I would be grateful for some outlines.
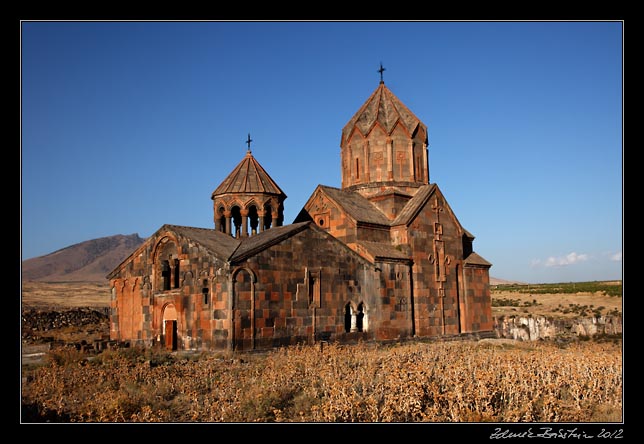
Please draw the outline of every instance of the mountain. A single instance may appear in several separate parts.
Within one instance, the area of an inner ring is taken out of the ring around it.
[[[508,284],[516,285],[526,285],[525,283],[517,281],[504,280],[504,279],[497,278],[490,276],[490,285],[510,285]]]
[[[33,258],[22,261],[22,279],[26,281],[55,282],[98,282],[103,283],[107,282],[106,276],[139,246],[146,240],[135,234],[130,235],[117,235],[94,239],[75,244],[46,255]]]

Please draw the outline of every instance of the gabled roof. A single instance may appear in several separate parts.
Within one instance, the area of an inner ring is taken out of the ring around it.
[[[428,184],[420,187],[416,193],[408,202],[392,223],[393,226],[398,225],[409,224],[425,204],[431,195],[435,192],[437,188],[436,184]]]
[[[343,143],[349,137],[354,127],[356,128],[364,135],[368,134],[377,121],[387,134],[391,134],[397,123],[403,125],[410,135],[413,135],[419,125],[426,126],[390,91],[382,81],[377,88],[345,126],[342,131]]]
[[[486,260],[476,253],[474,252],[473,252],[464,260],[464,264],[469,265],[476,265],[480,266],[491,267],[492,265],[491,263]]]
[[[385,196],[393,196],[391,195],[401,196],[407,198],[411,198],[414,194],[407,192],[407,191],[395,186],[393,187],[388,186],[387,188],[378,191],[370,195],[370,198]]]
[[[185,238],[205,249],[221,260],[232,262],[243,260],[305,229],[310,222],[305,222],[272,228],[254,235],[238,239],[214,229],[210,229],[166,224],[161,227],[138,248],[108,274],[106,278],[110,278],[139,251],[143,249],[152,242],[156,243],[165,232],[170,232],[180,237]]]
[[[239,246],[229,258],[231,262],[241,261],[263,250],[284,240],[305,229],[312,222],[308,221],[277,227],[271,228],[262,232],[242,239]]]
[[[226,260],[238,249],[242,241],[233,237],[229,234],[224,233],[214,229],[210,229],[193,227],[172,225],[166,224],[157,231],[170,230],[181,236],[192,240],[213,253],[221,259]]]
[[[364,197],[357,192],[347,191],[332,187],[320,185],[319,188],[325,192],[332,200],[342,207],[345,212],[351,217],[358,222],[376,224],[389,226],[390,222],[382,212],[377,207]]]
[[[171,225],[164,225],[164,228],[173,231],[177,234],[192,240],[222,259],[231,262],[242,260],[255,254],[283,240],[304,229],[311,222],[304,222],[272,228],[251,236],[239,238],[234,238],[229,234],[223,233],[214,229],[209,229]]]
[[[239,239],[213,229],[209,229],[165,224],[152,235],[138,248],[107,275],[108,280],[113,277],[140,251],[159,241],[167,232],[181,238],[189,239],[191,243],[205,249],[220,259],[232,263],[240,262],[307,229],[312,229],[327,237],[329,241],[336,242],[349,252],[364,260],[363,256],[315,225],[311,220],[273,228],[257,234]],[[377,251],[377,256],[392,257],[399,259],[407,259],[407,256],[392,247],[380,246],[382,247],[372,246],[371,250]],[[364,242],[368,244],[376,244],[369,242]]]
[[[249,149],[242,160],[215,190],[212,194],[212,199],[216,196],[231,193],[255,193],[281,195],[286,196],[284,193],[253,156]]]
[[[440,192],[436,184],[428,184],[420,187],[414,196],[411,198],[393,221],[389,220],[379,208],[373,204],[366,198],[357,192],[344,190],[328,186],[318,185],[318,189],[322,190],[326,195],[338,205],[351,217],[358,223],[380,225],[389,227],[400,225],[409,225],[427,203],[433,195]],[[470,232],[463,227],[451,210],[446,200],[442,197],[447,211],[455,220],[457,224],[463,231],[466,236],[472,240],[475,238]],[[315,196],[314,192],[311,199]]]

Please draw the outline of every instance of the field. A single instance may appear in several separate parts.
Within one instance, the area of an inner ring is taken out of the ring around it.
[[[55,283],[24,281],[22,284],[22,303],[23,309],[30,308],[45,310],[49,309],[53,310],[80,307],[100,308],[109,307],[110,296],[109,291],[109,286],[107,282],[103,284],[91,282],[69,282]]]
[[[490,339],[477,341],[414,341],[388,345],[366,344],[287,347],[268,352],[250,354],[179,352],[132,348],[108,350],[93,356],[68,348],[49,350],[40,363],[22,363],[22,422],[264,422],[298,422],[327,423],[353,422],[566,423],[620,423],[623,419],[622,338],[586,339],[564,343],[544,341],[526,342]],[[621,282],[618,295],[594,285],[587,288],[549,287],[493,288],[493,311],[518,314],[526,310],[563,316],[575,316],[584,310],[608,313],[622,309]],[[71,284],[31,284],[23,286],[23,308],[48,307],[108,306],[109,296],[107,286]]]
[[[492,286],[491,291],[493,310],[493,316],[510,315],[524,315],[543,316],[557,318],[568,318],[592,316],[621,315],[623,307],[622,288],[622,281],[607,281],[603,282],[591,282],[544,284],[500,285]]]
[[[592,282],[549,284],[496,285],[491,287],[493,303],[493,315],[526,314],[569,317],[578,316],[581,308],[586,307],[588,313],[598,310],[603,314],[614,314],[622,311],[622,281],[609,281],[607,282]],[[22,300],[23,308],[49,309],[62,309],[76,307],[109,308],[109,284],[75,282],[63,283],[50,283],[25,281],[22,285]]]
[[[236,356],[224,353],[172,354],[159,350],[110,350],[90,359],[74,350],[50,353],[48,364],[23,371],[23,420],[61,422],[619,422],[622,418],[622,369],[621,344],[612,342],[573,343],[563,347],[550,343],[513,343],[484,340],[451,342],[411,343],[383,346],[371,344],[288,347],[265,353]]]

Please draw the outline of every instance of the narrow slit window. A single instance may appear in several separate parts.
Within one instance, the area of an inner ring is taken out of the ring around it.
[[[162,263],[161,269],[162,283],[162,287],[163,291],[170,290],[170,270],[169,261],[165,259]]]
[[[177,258],[174,261],[174,288],[179,288],[180,284],[180,262]]]
[[[203,295],[203,304],[206,305],[208,304],[209,300],[209,295],[208,280],[204,278],[203,283],[202,293]]]

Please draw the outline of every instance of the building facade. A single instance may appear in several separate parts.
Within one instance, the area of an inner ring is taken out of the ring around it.
[[[164,225],[108,275],[111,294],[110,339],[138,345],[193,350],[255,350],[323,340],[345,342],[360,340],[388,341],[415,337],[426,338],[493,332],[489,278],[490,263],[473,251],[474,236],[462,227],[438,186],[429,179],[427,127],[382,82],[343,128],[340,145],[342,179],[341,188],[318,185],[292,224],[283,225],[283,212],[286,195],[253,156],[249,148],[244,158],[213,192],[213,229]]]

